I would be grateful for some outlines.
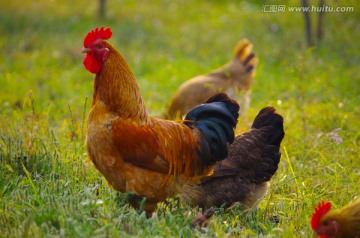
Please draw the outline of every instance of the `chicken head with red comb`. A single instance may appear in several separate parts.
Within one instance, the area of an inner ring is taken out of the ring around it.
[[[89,32],[84,39],[84,48],[82,49],[82,53],[86,53],[83,63],[85,67],[88,71],[92,73],[97,74],[101,71],[103,64],[107,58],[109,51],[108,45],[105,41],[111,38],[112,32],[110,28],[101,27],[100,29],[96,28]]]
[[[313,214],[312,213],[311,225],[313,230],[316,230],[318,227],[320,223],[321,218],[331,209],[331,204],[330,202],[326,202],[322,201],[320,202],[319,202],[317,207],[314,208],[315,210]]]

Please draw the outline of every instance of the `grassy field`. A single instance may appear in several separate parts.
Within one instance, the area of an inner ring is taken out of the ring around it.
[[[0,237],[240,237],[310,237],[312,233],[309,222],[313,207],[319,200],[331,200],[337,209],[359,196],[360,186],[360,51],[360,4],[355,1],[328,1],[329,6],[354,6],[354,12],[334,12],[325,14],[324,27],[324,39],[311,49],[306,48],[303,31],[303,14],[288,11],[275,13],[262,12],[263,5],[276,3],[272,1],[254,1],[216,0],[198,1],[164,0],[134,1],[130,0],[108,1],[107,17],[103,20],[97,18],[97,1],[44,0],[34,1],[13,0],[0,3],[0,197]],[[253,44],[260,61],[251,96],[252,101],[247,118],[240,120],[239,130],[245,130],[258,111],[266,105],[273,105],[284,116],[286,135],[282,145],[282,159],[269,191],[257,210],[246,213],[236,207],[229,211],[219,210],[211,220],[209,226],[200,231],[191,229],[190,222],[199,210],[187,207],[173,208],[162,204],[154,217],[148,219],[123,203],[124,198],[108,187],[103,177],[90,165],[83,163],[87,156],[84,144],[86,119],[91,103],[94,76],[85,70],[82,64],[83,56],[80,52],[83,38],[90,29],[104,25],[111,27],[114,33],[111,41],[126,58],[136,76],[146,103],[153,116],[162,113],[166,102],[182,82],[196,75],[210,71],[228,61],[238,40],[246,36]],[[300,1],[284,1],[287,6],[296,6]],[[274,217],[279,218],[279,222],[274,222]],[[314,26],[316,18],[312,12]]]

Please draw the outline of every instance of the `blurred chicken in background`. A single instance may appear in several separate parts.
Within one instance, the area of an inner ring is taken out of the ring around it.
[[[246,39],[242,39],[237,44],[234,50],[233,57],[231,61],[219,68],[205,75],[201,75],[193,78],[185,82],[181,85],[168,104],[166,114],[163,116],[167,119],[180,119],[191,109],[197,105],[202,103],[217,93],[224,92],[231,98],[237,101],[240,105],[240,116],[244,117],[249,107],[250,101],[250,96],[251,88],[255,74],[255,68],[258,62],[257,58],[253,52],[253,45]]]

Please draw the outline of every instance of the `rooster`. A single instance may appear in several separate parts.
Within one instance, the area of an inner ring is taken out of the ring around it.
[[[201,184],[189,185],[185,186],[181,196],[182,203],[203,208],[218,207],[224,205],[229,208],[233,203],[238,202],[247,208],[254,208],[265,195],[269,186],[269,182],[271,178],[277,170],[280,159],[280,144],[284,136],[283,121],[282,116],[276,113],[274,107],[266,107],[260,111],[254,121],[250,130],[235,137],[235,141],[229,146],[227,158],[214,166],[214,172],[211,176],[203,178]]]
[[[94,89],[92,105],[88,118],[86,143],[88,156],[95,166],[106,179],[111,187],[121,192],[128,192],[132,194],[129,199],[129,203],[136,208],[143,207],[148,216],[157,208],[157,203],[179,194],[185,184],[199,183],[200,179],[212,173],[212,165],[226,157],[228,144],[233,142],[235,129],[238,117],[239,105],[225,94],[217,94],[203,104],[196,107],[188,113],[184,121],[177,122],[150,117],[147,111],[135,78],[126,61],[116,49],[107,41],[112,35],[110,28],[95,28],[86,35],[82,52],[86,54],[83,64],[88,71],[96,75],[94,83]],[[145,197],[145,203],[144,208],[142,205]]]
[[[311,225],[314,232],[314,236],[322,238],[356,238],[360,237],[360,198],[359,198],[348,205],[337,210],[331,210],[331,202],[320,202],[317,207],[316,207],[311,219]]]
[[[208,74],[195,77],[183,83],[179,88],[168,104],[168,109],[164,116],[168,119],[182,118],[191,108],[203,102],[208,98],[217,93],[221,92],[225,92],[232,98],[237,99],[240,103],[240,112],[241,116],[244,116],[249,106],[250,100],[250,91],[255,73],[255,68],[258,62],[258,59],[252,51],[253,45],[246,39],[242,39],[235,47],[232,60],[220,68],[211,72]]]

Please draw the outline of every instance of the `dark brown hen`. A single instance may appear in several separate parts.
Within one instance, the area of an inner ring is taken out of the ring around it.
[[[280,151],[280,144],[284,136],[283,121],[283,117],[275,112],[274,107],[266,107],[260,111],[254,121],[250,130],[246,132],[236,136],[234,143],[229,146],[228,151],[229,153],[227,158],[213,167],[214,171],[214,175],[202,179],[202,183],[197,185],[187,185],[181,195],[181,202],[193,206],[198,206],[202,208],[214,207],[221,207],[224,203],[227,208],[234,203],[239,202],[247,208],[251,208],[256,207],[259,202],[265,195],[268,189],[270,180],[277,170],[281,155]]]

